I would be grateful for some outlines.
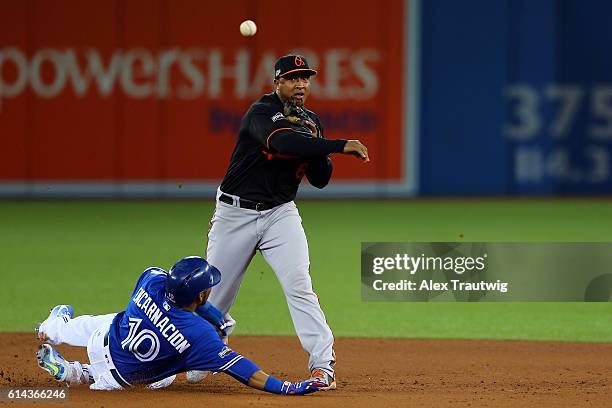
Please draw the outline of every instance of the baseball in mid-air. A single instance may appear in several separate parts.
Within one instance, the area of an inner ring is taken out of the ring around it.
[[[244,20],[240,25],[240,32],[242,35],[247,37],[255,35],[257,31],[257,27],[254,21],[250,20]]]

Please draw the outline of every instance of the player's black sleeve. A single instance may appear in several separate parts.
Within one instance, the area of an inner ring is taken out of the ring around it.
[[[332,174],[333,169],[332,162],[330,158],[326,156],[311,159],[308,163],[308,167],[306,171],[306,176],[311,185],[317,188],[322,189],[328,184]]]
[[[268,148],[272,148],[277,152],[281,154],[287,154],[305,158],[321,156],[326,156],[333,153],[342,153],[345,145],[347,141],[342,139],[336,140],[330,140],[312,137],[290,129],[277,131],[270,139],[268,143]]]
[[[277,112],[264,105],[262,106],[254,106],[249,115],[249,133],[269,150],[273,150],[278,153],[291,155],[306,158],[320,156],[324,156],[334,153],[342,153],[347,140],[328,140],[321,138],[314,138],[309,134],[300,132],[294,129],[292,124],[281,112]]]
[[[256,104],[251,109],[248,115],[248,123],[249,133],[259,142],[268,147],[269,139],[278,132],[286,130],[292,130],[293,124],[287,119],[282,112],[277,111],[271,106],[263,104]]]
[[[317,188],[321,189],[328,185],[331,178],[333,170],[332,162],[328,155],[321,157],[317,157],[309,160],[306,175],[310,184]],[[312,112],[309,111],[310,116],[315,122],[319,130],[319,135],[321,138],[325,138],[325,133],[324,128],[318,116]]]

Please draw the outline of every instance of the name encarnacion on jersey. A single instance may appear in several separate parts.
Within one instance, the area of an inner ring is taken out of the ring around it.
[[[174,325],[169,320],[147,292],[143,288],[139,288],[132,300],[145,314],[160,332],[179,353],[182,353],[191,346],[191,345]]]

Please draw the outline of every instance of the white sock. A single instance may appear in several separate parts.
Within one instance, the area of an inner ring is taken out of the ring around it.
[[[85,384],[89,384],[93,383],[93,378],[91,374],[89,369],[89,365],[81,363],[77,361],[69,362],[70,369],[67,377],[65,381],[71,386],[76,385]]]

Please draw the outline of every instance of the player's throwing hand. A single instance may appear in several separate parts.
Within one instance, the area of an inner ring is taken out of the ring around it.
[[[360,158],[365,162],[369,162],[369,158],[368,151],[367,147],[358,140],[348,140],[344,147],[343,153],[346,154],[354,155]]]

